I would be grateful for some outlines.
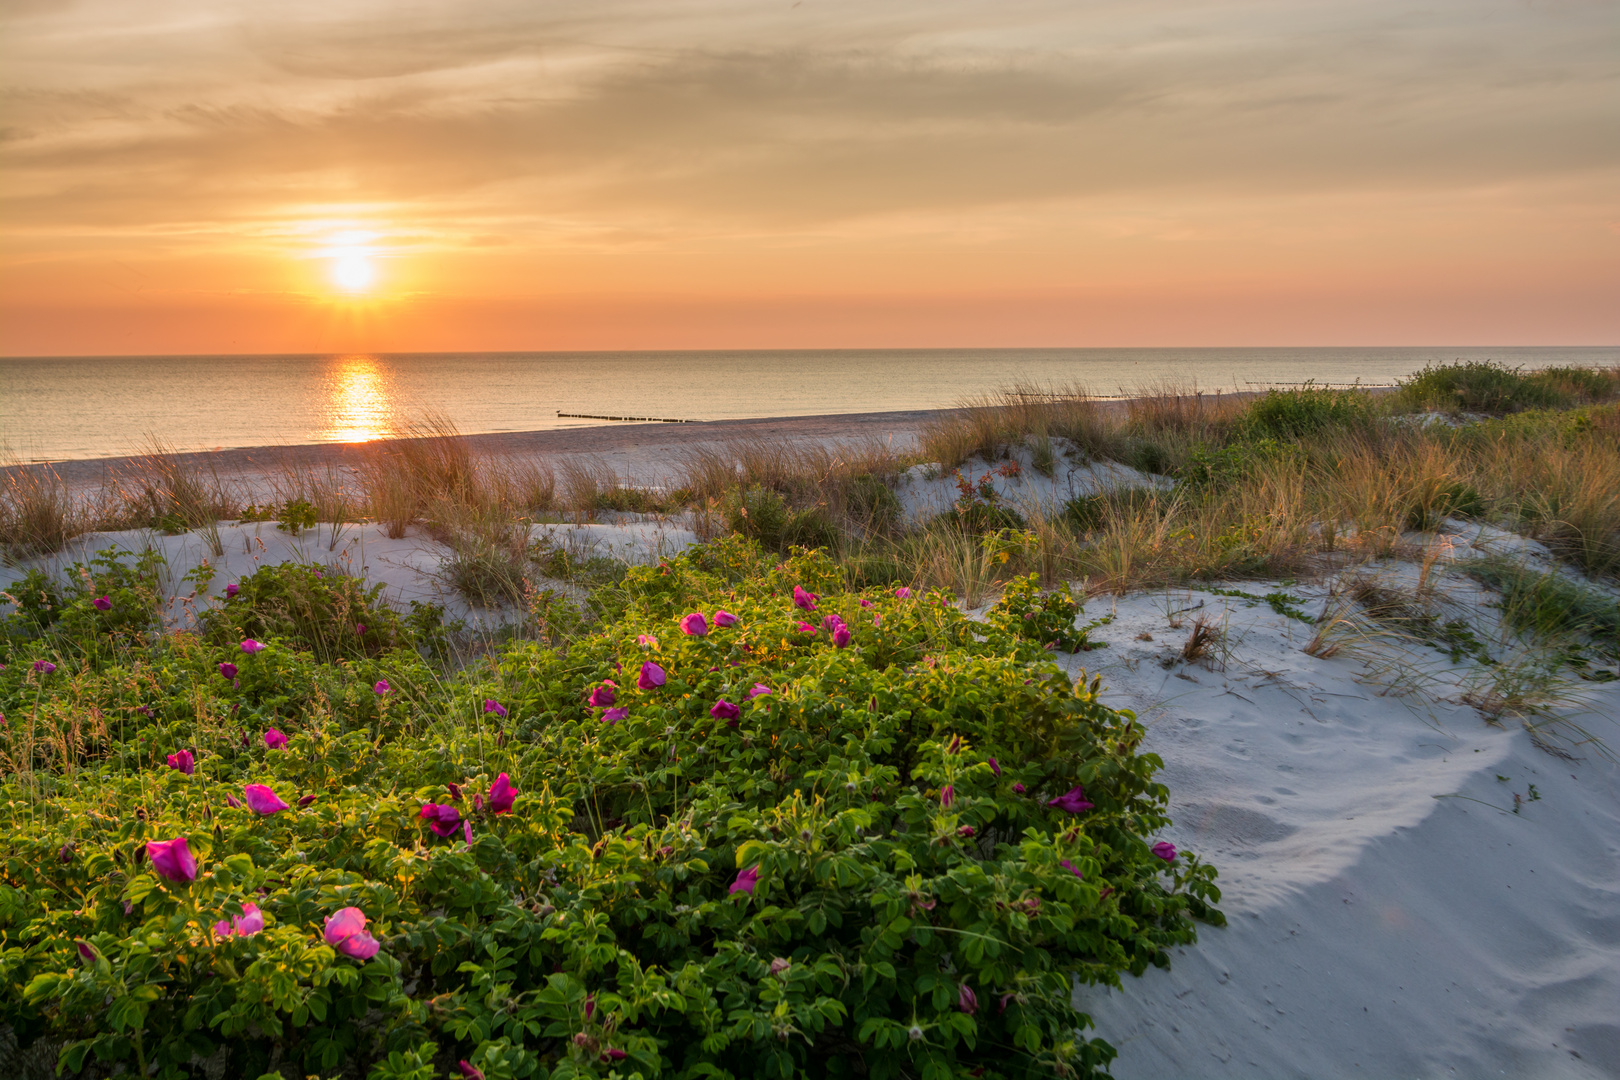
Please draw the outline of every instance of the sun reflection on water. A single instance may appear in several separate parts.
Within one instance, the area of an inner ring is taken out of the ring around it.
[[[326,377],[326,397],[324,441],[343,442],[364,442],[394,434],[395,413],[389,390],[390,376],[384,365],[374,356],[352,355],[336,358]]]

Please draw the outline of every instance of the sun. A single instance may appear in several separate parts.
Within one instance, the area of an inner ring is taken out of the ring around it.
[[[333,283],[345,291],[353,293],[365,292],[373,283],[376,275],[370,252],[362,247],[335,250],[330,272]]]

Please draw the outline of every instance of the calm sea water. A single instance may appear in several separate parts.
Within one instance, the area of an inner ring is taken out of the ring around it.
[[[557,416],[566,413],[706,420],[947,407],[1018,381],[1061,386],[1080,385],[1099,395],[1127,394],[1169,380],[1213,390],[1298,382],[1388,384],[1432,362],[1486,358],[1527,367],[1620,362],[1618,348],[1338,349],[1133,349],[784,351],[0,358],[0,449],[22,460],[57,460],[121,455],[139,451],[152,436],[180,449],[355,441],[388,436],[430,412],[449,418],[464,434],[534,430],[602,423]]]

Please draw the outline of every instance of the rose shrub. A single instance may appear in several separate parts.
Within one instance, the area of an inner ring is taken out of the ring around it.
[[[194,1077],[222,1053],[230,1076],[491,1077],[1100,1076],[1114,1053],[1075,1006],[1075,985],[1115,984],[1195,939],[1193,918],[1220,922],[1213,870],[1188,851],[1168,862],[1149,846],[1167,822],[1156,757],[1138,752],[1142,727],[1046,660],[1057,626],[1029,583],[983,623],[965,618],[943,594],[844,591],[837,564],[815,552],[778,560],[736,537],[629,574],[591,598],[601,622],[560,651],[521,641],[458,673],[434,676],[414,650],[334,649],[348,659],[319,665],[307,650],[312,640],[252,629],[268,647],[256,655],[182,634],[80,649],[36,633],[8,636],[0,687],[6,828],[0,870],[0,1020],[20,1048],[49,1047],[65,1074]],[[849,647],[796,632],[795,586],[849,630]],[[185,837],[197,867],[189,884],[155,872],[147,844]],[[288,808],[263,817],[240,799],[249,784],[267,785]],[[63,725],[99,709],[104,735],[75,743]],[[707,635],[681,634],[678,621],[700,610],[713,622]],[[1079,788],[1090,807],[1074,814],[1049,802]],[[46,681],[28,663],[48,654],[63,666]],[[232,654],[241,669],[235,688],[213,668]],[[182,746],[195,757],[191,775],[165,763]],[[613,722],[591,695],[611,680]],[[272,724],[291,738],[274,751],[260,737]],[[378,622],[409,646],[408,627]],[[647,663],[665,678],[637,681]]]

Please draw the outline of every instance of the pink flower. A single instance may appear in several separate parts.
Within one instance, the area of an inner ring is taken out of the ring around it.
[[[787,970],[791,966],[791,962],[787,958],[777,957],[770,961],[769,970],[772,975],[778,975]]]
[[[98,610],[104,612],[109,611],[113,606],[109,596],[104,595],[92,601],[92,606]]]
[[[628,717],[629,711],[627,707],[618,707],[605,710],[602,715],[601,720],[609,724],[613,724]]]
[[[419,812],[419,817],[426,820],[433,832],[442,837],[449,837],[456,831],[461,821],[461,815],[455,807],[445,804],[425,803]]]
[[[757,884],[759,875],[757,866],[748,868],[739,872],[736,879],[728,889],[728,894],[736,894],[741,893],[752,895]]]
[[[194,774],[195,760],[190,751],[183,749],[167,756],[167,763],[169,768],[177,770],[188,776]]]
[[[1063,810],[1069,813],[1080,813],[1094,808],[1094,804],[1086,800],[1084,795],[1083,786],[1077,785],[1068,792],[1048,801],[1047,805]]]
[[[1083,874],[1080,869],[1075,866],[1069,859],[1061,859],[1058,865],[1068,870],[1070,873],[1079,878],[1083,878]]]
[[[95,949],[85,941],[81,939],[76,941],[76,946],[78,954],[83,961],[87,963],[93,963],[98,959],[98,955]]]
[[[470,819],[464,819],[462,823],[465,843],[470,848],[473,842],[473,836],[472,825]]]
[[[484,714],[494,714],[500,718],[506,718],[508,715],[508,710],[494,699],[485,699],[483,707]]]
[[[907,587],[902,586],[902,587],[896,589],[894,593],[895,596],[900,599],[909,599],[912,595],[912,591]]]
[[[760,696],[772,694],[773,690],[769,687],[761,683],[755,683],[747,693],[749,700]]]
[[[43,660],[37,660],[33,663],[32,670],[37,673],[46,674],[53,673],[56,669],[56,664]]]
[[[231,808],[240,808],[243,804],[233,796],[227,794],[226,799],[227,806]]]
[[[664,686],[666,682],[666,673],[662,667],[651,661],[646,661],[641,666],[637,682],[638,687],[643,690],[649,690]]]
[[[450,796],[453,801],[460,801],[462,797],[462,792],[460,786],[454,782],[448,782],[447,786]]]
[[[727,628],[732,627],[737,625],[739,621],[736,616],[722,609],[717,609],[714,615],[713,620],[716,627]]]
[[[959,735],[954,735],[944,750],[945,754],[953,756],[960,752],[962,745],[962,741]]]
[[[1167,862],[1173,862],[1177,857],[1178,852],[1176,846],[1168,842],[1161,841],[1154,844],[1151,849],[1153,854]]]
[[[146,851],[154,870],[162,877],[176,884],[188,885],[196,878],[197,864],[185,837],[178,837],[172,840],[147,842]]]
[[[862,608],[871,608],[873,605],[869,599],[863,598],[858,602]]]
[[[272,749],[277,749],[285,746],[288,741],[288,737],[276,728],[271,728],[264,733],[263,740],[267,748]]]
[[[346,907],[324,921],[324,940],[341,954],[360,960],[370,959],[379,951],[380,945],[373,937],[364,931],[368,920],[358,907]]]
[[[627,1052],[621,1049],[611,1047],[604,1050],[601,1056],[606,1060],[614,1062],[624,1060],[627,1056]]]
[[[959,988],[958,1007],[961,1012],[970,1015],[976,1013],[978,1003],[975,992],[965,983]]]
[[[794,630],[800,634],[814,635],[818,632],[816,627],[801,621],[795,623]]]
[[[270,816],[289,808],[289,804],[284,801],[267,785],[259,784],[248,784],[243,789],[245,802],[249,808],[262,816]]]
[[[227,680],[236,680],[238,673],[238,667],[233,663],[228,661],[218,664],[219,673]]]
[[[458,1068],[464,1080],[485,1080],[485,1076],[483,1072],[464,1059],[459,1061]]]
[[[987,763],[991,768],[994,774],[998,777],[1002,775],[1002,771],[996,758],[992,756],[987,761]]]
[[[242,652],[250,655],[263,650],[266,646],[262,643],[254,639],[249,638],[244,640],[240,644],[240,648]]]
[[[1015,782],[1012,787],[1012,790],[1017,794],[1024,794],[1027,789],[1021,782]]]
[[[392,688],[387,680],[379,680],[373,687],[374,692],[379,696],[383,696],[391,692]]]
[[[608,707],[614,705],[616,698],[616,684],[611,680],[607,680],[593,689],[588,700],[589,707]]]
[[[362,636],[366,633],[366,626],[362,623],[356,623],[356,634]]]
[[[816,609],[816,602],[819,598],[817,594],[810,593],[795,584],[792,594],[794,605],[806,611],[812,611]]]
[[[681,631],[690,636],[702,637],[707,635],[709,630],[706,618],[701,612],[694,612],[683,617],[679,622]]]
[[[512,809],[515,802],[515,798],[519,791],[511,781],[506,772],[500,772],[490,789],[487,805],[492,813],[499,814],[509,813]]]
[[[262,931],[265,925],[262,912],[256,904],[249,902],[243,904],[243,914],[232,918],[228,921],[222,920],[213,924],[213,930],[216,936],[223,937],[237,936],[246,937],[252,936]]]
[[[318,795],[314,794],[307,794],[297,799],[297,806],[301,809],[313,804],[318,799]]]
[[[951,806],[954,800],[954,785],[946,785],[941,789],[940,796],[940,801],[942,808],[947,808]]]
[[[833,631],[832,638],[834,644],[836,648],[841,649],[845,648],[851,643],[851,633],[847,625],[840,622]]]
[[[225,591],[225,595],[227,599],[234,598],[240,590],[239,584],[231,583],[226,586]]]
[[[645,634],[639,634],[637,640],[638,645],[645,648],[657,648],[659,644],[658,640],[656,636]]]
[[[881,614],[874,614],[873,619],[873,627],[880,627],[882,618]]]
[[[740,710],[738,706],[724,699],[718,699],[709,711],[712,717],[719,720],[736,720],[740,715]]]

